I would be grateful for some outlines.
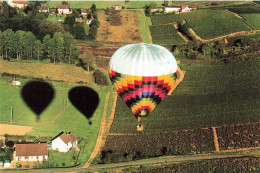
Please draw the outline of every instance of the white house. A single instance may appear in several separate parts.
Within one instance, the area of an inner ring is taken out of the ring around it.
[[[28,2],[26,0],[18,1],[8,0],[7,3],[12,7],[23,8],[28,5]]]
[[[48,160],[48,154],[47,147],[47,143],[41,143],[33,144],[29,143],[27,144],[16,144],[15,150],[16,152],[16,161],[41,161],[45,159]]]
[[[58,14],[71,14],[72,12],[70,10],[70,6],[68,5],[57,5],[56,8],[57,6]]]
[[[182,6],[182,12],[188,12],[192,11],[192,8],[191,8],[187,6]]]
[[[165,9],[165,13],[179,12],[181,12],[182,6],[166,6]]]
[[[123,6],[122,8],[122,5],[118,4],[114,4],[113,6],[112,4],[112,8],[115,10],[122,10]]]
[[[57,150],[61,152],[66,152],[71,148],[77,145],[78,143],[78,138],[72,133],[65,133],[63,132],[61,133],[52,140],[52,148],[53,150]]]

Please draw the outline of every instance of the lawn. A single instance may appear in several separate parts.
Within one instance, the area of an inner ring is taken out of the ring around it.
[[[187,71],[184,80],[173,93],[172,96],[167,96],[147,118],[143,118],[144,126],[144,133],[151,133],[164,132],[182,129],[192,129],[206,127],[226,125],[254,122],[258,122],[260,118],[259,101],[260,92],[258,87],[260,82],[259,75],[259,60],[253,60],[244,62],[229,64],[218,63],[214,64],[181,64],[182,69]],[[136,133],[136,125],[137,121],[131,112],[119,97],[117,104],[115,118],[111,129],[111,133]]]
[[[77,158],[79,154],[79,151],[74,151],[76,150],[72,149],[65,153],[62,152],[49,150],[48,153],[48,161],[50,166],[53,167],[66,167],[75,166]]]
[[[86,34],[87,36],[89,32],[89,28],[90,28],[88,24],[84,24],[83,26]]]
[[[55,14],[53,15],[49,15],[47,19],[48,20],[54,22],[63,22],[65,18],[65,16],[64,15],[60,15],[56,16]]]
[[[177,32],[177,31],[173,26],[173,24],[169,24],[169,25],[155,25],[149,26],[152,37],[153,43],[161,45],[175,45],[184,44],[185,42],[179,35]]]
[[[199,36],[203,39],[210,39],[221,36],[241,31],[249,31],[250,29],[244,24],[242,19],[238,18],[235,14],[227,10],[218,10],[207,9],[203,10],[197,10],[187,13],[182,13],[178,15],[177,14],[167,15],[163,15],[153,16],[151,17],[153,25],[165,24],[172,23],[180,22],[182,20],[186,20],[188,26],[192,28],[196,33]]]
[[[260,30],[260,13],[243,13],[245,14],[240,14],[240,16],[242,16],[245,21],[245,23],[246,23],[254,30]]]

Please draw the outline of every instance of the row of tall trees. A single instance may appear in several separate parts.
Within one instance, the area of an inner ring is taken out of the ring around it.
[[[0,31],[0,51],[1,49],[0,56],[4,59],[9,60],[13,59],[20,60],[37,60],[39,61],[43,59],[48,59],[55,64],[55,63],[59,62],[66,63],[71,63],[75,62],[78,58],[79,53],[78,52],[76,42],[73,36],[69,33],[64,33],[57,32],[52,36],[48,33],[43,39],[43,41],[37,39],[32,32],[28,32],[19,30],[15,32],[10,29],[8,29],[3,32]]]

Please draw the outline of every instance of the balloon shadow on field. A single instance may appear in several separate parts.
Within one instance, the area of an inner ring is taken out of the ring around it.
[[[43,112],[51,102],[53,99],[55,94],[52,86],[46,82],[38,81],[31,81],[24,85],[22,89],[21,94],[22,97],[25,102],[37,116],[36,119],[38,121],[42,112]]]
[[[99,97],[96,91],[88,87],[82,86],[72,88],[69,92],[69,98],[71,102],[89,121],[90,126],[92,123],[89,119],[92,117],[99,103]]]

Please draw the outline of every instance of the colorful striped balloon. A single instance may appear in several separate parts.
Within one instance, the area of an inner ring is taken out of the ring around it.
[[[177,74],[177,64],[175,59],[171,52],[170,52],[165,48],[161,46],[153,44],[141,43],[135,43],[126,45],[118,49],[113,55],[109,63],[109,76],[115,88],[120,96],[126,104],[131,110],[135,116],[144,117],[148,115],[165,97],[172,88],[175,82]]]

